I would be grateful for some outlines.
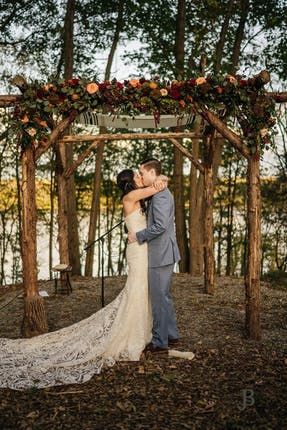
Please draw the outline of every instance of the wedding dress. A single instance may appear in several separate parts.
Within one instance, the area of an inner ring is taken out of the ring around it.
[[[81,383],[87,381],[95,374],[99,374],[104,366],[113,366],[116,361],[138,361],[143,350],[152,339],[152,312],[148,289],[148,265],[147,244],[140,245],[135,242],[128,245],[126,254],[128,266],[128,277],[124,288],[112,302],[89,317],[68,327],[29,339],[0,339],[0,387],[7,387],[19,390],[35,387],[39,388],[65,384]],[[139,208],[126,217],[125,221],[128,229],[136,232],[146,227],[146,218]]]

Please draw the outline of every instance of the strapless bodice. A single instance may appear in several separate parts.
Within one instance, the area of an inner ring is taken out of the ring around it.
[[[125,217],[125,223],[129,232],[130,231],[136,232],[146,228],[147,224],[146,217],[144,213],[143,214],[141,208],[139,208],[134,211]]]

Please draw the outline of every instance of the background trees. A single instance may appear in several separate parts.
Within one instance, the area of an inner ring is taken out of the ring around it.
[[[286,53],[283,48],[286,36],[284,30],[284,2],[274,0],[265,5],[258,1],[234,0],[178,1],[162,0],[145,2],[133,1],[110,1],[93,1],[3,2],[0,6],[0,50],[2,55],[1,74],[7,90],[10,75],[20,72],[28,77],[48,80],[51,75],[59,76],[84,75],[109,78],[116,53],[125,44],[127,48],[124,58],[127,63],[124,77],[129,76],[129,64],[137,67],[139,75],[148,73],[171,79],[210,72],[223,73],[237,71],[248,74],[264,66],[273,72],[273,81],[279,88],[286,74]],[[135,166],[146,156],[157,156],[164,161],[165,170],[171,177],[171,187],[175,193],[177,206],[176,225],[183,259],[179,269],[200,276],[203,270],[202,207],[203,177],[168,143],[138,142],[124,144],[124,149],[118,144],[102,145],[95,151],[95,157],[84,164],[71,180],[69,198],[68,224],[71,230],[69,255],[77,272],[92,274],[92,262],[96,261],[97,251],[88,255],[86,261],[80,256],[84,243],[96,237],[120,217],[119,209],[113,202],[120,197],[113,181],[120,167]],[[223,139],[217,139],[213,164],[214,181],[217,185],[215,195],[215,234],[216,265],[218,274],[243,274],[246,256],[245,207],[245,179],[243,175],[243,162],[226,144]],[[263,183],[263,244],[262,271],[286,269],[286,260],[284,182],[286,178],[285,148],[286,124],[283,113],[277,142],[281,142],[273,160],[276,166]],[[47,219],[47,212],[39,213],[39,218],[49,220],[50,250],[57,231],[55,216],[59,207],[55,200],[55,193],[61,188],[55,182],[48,192],[52,216]],[[3,220],[1,234],[3,283],[21,274],[6,263],[5,251],[9,229]],[[55,159],[52,149],[41,159],[42,177],[50,182],[50,168]],[[183,142],[201,160],[204,155],[203,137],[191,142]],[[107,260],[107,273],[124,268],[122,257]],[[5,200],[1,209],[1,219],[13,218],[15,213]],[[11,164],[3,157],[2,183],[11,177]],[[10,243],[18,233],[18,224],[11,224]],[[125,248],[124,235],[119,231],[120,250]],[[11,138],[4,135],[0,145],[10,144]],[[194,124],[201,131],[202,122],[196,117]],[[19,252],[15,247],[15,267]],[[113,248],[113,241],[108,241],[107,247]],[[136,48],[129,52],[129,43]],[[83,227],[90,224],[90,233]],[[71,149],[67,156],[71,160]],[[76,157],[78,148],[73,149]],[[75,216],[77,211],[79,226]],[[54,252],[54,262],[58,258]]]

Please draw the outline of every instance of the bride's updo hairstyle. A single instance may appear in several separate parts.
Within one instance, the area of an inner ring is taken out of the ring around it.
[[[134,171],[131,169],[126,169],[122,171],[117,175],[117,183],[118,187],[122,190],[122,194],[121,198],[122,198],[131,191],[132,191],[138,188],[134,180]],[[147,211],[146,210],[146,207],[144,201],[145,200],[140,200],[140,205],[143,212]]]
[[[136,189],[137,188],[134,180],[134,173],[132,169],[126,169],[122,171],[117,175],[117,183],[118,187],[122,190],[122,198],[131,191]]]

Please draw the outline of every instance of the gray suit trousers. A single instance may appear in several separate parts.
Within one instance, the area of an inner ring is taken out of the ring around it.
[[[176,339],[179,337],[173,303],[170,293],[171,282],[174,264],[158,267],[149,267],[149,289],[151,298],[153,319],[152,340],[153,345],[166,348],[168,345],[168,339]]]

